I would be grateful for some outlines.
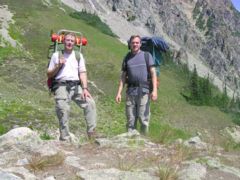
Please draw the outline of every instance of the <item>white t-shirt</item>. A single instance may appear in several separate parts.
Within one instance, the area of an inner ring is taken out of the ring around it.
[[[66,61],[62,68],[60,70],[55,78],[57,80],[63,81],[68,80],[79,80],[78,72],[86,72],[85,61],[82,54],[80,52],[80,57],[79,68],[78,65],[78,61],[75,56],[75,52],[73,50],[71,54],[63,53],[65,54],[63,54]],[[55,65],[59,63],[59,54],[60,53],[56,52],[52,55],[51,60],[48,69],[48,70],[52,70],[55,66]]]

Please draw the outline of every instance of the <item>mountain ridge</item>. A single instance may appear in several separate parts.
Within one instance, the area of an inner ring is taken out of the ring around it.
[[[175,0],[167,1],[152,1],[148,3],[145,1],[114,1],[88,0],[77,2],[70,0],[62,0],[63,3],[77,10],[87,10],[90,12],[97,13],[112,29],[114,33],[118,35],[121,41],[125,43],[132,34],[139,34],[143,36],[149,36],[154,35],[161,36],[172,46],[172,50],[181,54],[182,52],[186,55],[179,60],[187,64],[192,71],[195,64],[200,76],[205,77],[210,76],[214,84],[222,91],[227,84],[228,94],[230,97],[239,96],[239,61],[238,55],[239,49],[232,45],[239,44],[239,36],[235,36],[236,40],[233,39],[234,33],[237,34],[239,21],[237,17],[240,15],[233,7],[230,1],[220,1],[216,4],[213,0],[185,0],[180,2]]]

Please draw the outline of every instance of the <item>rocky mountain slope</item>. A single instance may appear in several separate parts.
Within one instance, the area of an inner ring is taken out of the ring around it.
[[[229,88],[229,96],[239,94],[240,76],[240,61],[239,56],[240,50],[239,46],[240,38],[240,13],[235,10],[230,0],[219,0],[216,4],[216,0],[184,0],[180,1],[172,0],[155,0],[151,1],[147,0],[107,0],[84,0],[80,1],[68,0],[62,0],[63,3],[77,10],[85,10],[96,13],[107,23],[123,42],[126,42],[130,35],[135,34],[146,36],[152,35],[161,36],[171,45],[174,52],[175,60],[187,63],[191,70],[196,64],[199,76],[206,77],[209,75],[213,82],[221,91],[226,83]]]

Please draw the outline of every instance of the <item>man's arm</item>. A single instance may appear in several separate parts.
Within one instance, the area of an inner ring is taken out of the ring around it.
[[[152,83],[153,85],[153,90],[151,94],[151,98],[153,101],[157,100],[157,79],[155,67],[152,66],[150,69]]]
[[[64,58],[65,57],[61,57],[59,60],[59,63],[52,66],[54,67],[52,69],[48,69],[47,72],[47,77],[50,78],[54,77],[59,71],[62,67],[66,61]],[[50,63],[53,63],[54,60],[52,59]]]
[[[63,65],[57,64],[56,64],[53,69],[49,70],[48,68],[47,73],[47,77],[50,78],[54,77],[58,72],[62,66]]]
[[[92,97],[88,89],[87,78],[87,73],[85,70],[84,72],[80,72],[79,76],[80,78],[81,83],[83,91],[82,95],[85,100],[87,96],[88,97],[92,98]]]
[[[125,84],[126,80],[126,72],[122,71],[121,76],[119,82],[119,84],[117,94],[115,99],[117,103],[120,103],[121,101],[121,94]]]

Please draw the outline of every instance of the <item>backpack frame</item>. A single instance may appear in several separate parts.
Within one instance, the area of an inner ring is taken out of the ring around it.
[[[48,49],[48,57],[49,61],[48,62],[48,67],[50,62],[53,53],[58,52],[59,56],[59,60],[63,55],[64,53],[63,46],[63,39],[56,39],[56,40],[52,42],[54,43],[50,45]],[[58,71],[55,76],[47,79],[47,85],[50,93],[54,92],[56,88],[55,86],[56,84],[55,78],[62,68],[62,66]],[[87,43],[83,44],[82,41],[80,43],[74,46],[74,50],[76,59],[78,62],[78,67],[81,59],[81,53],[82,45],[87,45],[85,44]],[[77,35],[79,35],[80,39],[80,41],[83,37],[81,32],[74,31],[62,29],[57,32],[57,34],[60,38],[60,36],[70,32],[75,33]]]

